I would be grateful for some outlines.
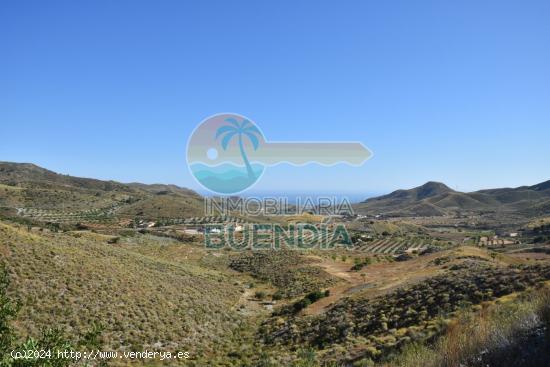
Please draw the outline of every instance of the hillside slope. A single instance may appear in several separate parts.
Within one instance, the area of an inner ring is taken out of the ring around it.
[[[165,258],[141,253],[147,247],[155,244],[151,238],[143,245],[110,244],[100,235],[83,232],[56,233],[31,231],[17,225],[0,222],[0,260],[7,267],[11,281],[9,294],[22,305],[15,324],[20,335],[38,336],[42,330],[53,325],[72,335],[79,335],[96,322],[105,327],[102,336],[105,350],[137,350],[154,348],[158,350],[189,350],[194,356],[215,354],[225,344],[231,343],[235,331],[242,321],[233,308],[241,296],[241,289],[235,285],[232,278],[221,272],[203,267],[196,261],[191,262],[184,257]]]
[[[13,216],[21,212],[22,208],[35,214],[35,217],[46,216],[52,213],[76,217],[77,213],[92,213],[99,217],[110,217],[114,215],[121,217],[154,219],[162,217],[179,218],[202,215],[203,205],[201,196],[191,190],[171,185],[154,184],[150,185],[133,183],[127,184],[111,181],[106,181],[62,175],[37,166],[33,164],[23,163],[0,162],[0,206],[3,212]]]
[[[398,190],[383,196],[368,199],[354,207],[358,213],[395,215],[396,216],[430,216],[449,215],[461,212],[494,212],[498,211],[510,213],[515,213],[527,216],[534,216],[543,215],[550,204],[550,180],[545,182],[530,186],[523,186],[515,188],[505,188],[484,190],[468,193],[454,191],[442,183],[430,182],[418,187],[407,190]]]

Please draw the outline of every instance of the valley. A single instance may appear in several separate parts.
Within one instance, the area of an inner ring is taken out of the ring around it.
[[[1,320],[14,336],[9,345],[22,345],[31,338],[41,344],[52,328],[78,349],[98,348],[117,351],[189,351],[190,359],[174,361],[135,360],[132,365],[247,366],[453,366],[457,361],[482,366],[471,361],[485,348],[491,352],[482,358],[502,359],[501,347],[493,343],[493,333],[504,333],[507,342],[520,348],[523,335],[540,330],[548,333],[548,303],[544,303],[550,293],[550,212],[546,209],[550,196],[550,186],[546,183],[513,189],[484,190],[476,193],[458,193],[441,184],[432,183],[354,204],[355,213],[327,216],[310,214],[270,216],[265,213],[247,217],[237,212],[204,216],[203,198],[193,191],[171,185],[128,184],[60,175],[31,164],[0,162],[0,264],[9,278],[1,301],[20,305],[16,313]],[[204,233],[209,224],[238,227],[250,223],[346,225],[354,248],[257,250],[209,249],[204,246]],[[447,360],[440,359],[449,338],[458,338],[476,317],[492,327],[475,346],[466,345]],[[96,365],[128,366],[129,361],[107,360]],[[422,361],[411,362],[411,347],[422,351]],[[542,352],[536,349],[532,361],[540,360]],[[519,318],[531,319],[533,323],[520,323]],[[495,326],[499,316],[501,330]]]

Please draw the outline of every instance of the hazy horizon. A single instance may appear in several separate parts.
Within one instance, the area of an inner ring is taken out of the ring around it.
[[[288,203],[293,204],[299,196],[303,200],[307,198],[315,200],[321,197],[335,198],[339,201],[343,200],[344,198],[352,203],[358,203],[367,199],[388,194],[396,190],[404,189],[405,190],[414,188],[435,180],[429,180],[409,187],[399,187],[385,190],[375,191],[355,191],[332,189],[334,190],[302,190],[292,189],[288,190],[274,189],[266,189],[258,190],[253,187],[246,191],[236,195],[243,197],[265,198],[269,197],[286,198]],[[192,189],[202,196],[209,197],[220,195],[212,192],[200,187],[196,188],[180,185],[176,183],[155,181],[145,182],[133,180],[134,181],[118,181],[125,184],[129,184],[138,183],[151,185],[155,184],[166,185],[175,185],[184,188]],[[106,177],[77,176],[69,172],[55,171],[50,168],[38,165],[38,166],[60,174],[93,179],[98,179],[108,181],[117,181],[117,180]],[[456,191],[465,192],[470,192],[489,189],[506,188],[506,186],[483,187],[473,190],[461,190],[457,187],[452,187],[445,182],[441,181],[436,181],[444,184]],[[525,183],[514,187],[535,185],[550,180],[549,178],[538,182]],[[24,163],[37,164],[32,162],[11,162],[14,163]]]

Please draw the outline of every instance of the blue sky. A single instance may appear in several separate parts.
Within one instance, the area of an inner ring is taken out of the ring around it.
[[[254,191],[352,193],[359,196],[415,186],[434,179],[460,190],[532,184],[550,179],[550,1],[302,1],[65,1],[1,1],[0,8],[0,160],[31,162],[62,173],[127,182],[131,181],[171,183],[198,189],[185,164],[185,144],[196,123],[217,112],[236,112],[257,121],[268,140],[362,140],[376,155],[362,167],[280,166],[269,168]]]

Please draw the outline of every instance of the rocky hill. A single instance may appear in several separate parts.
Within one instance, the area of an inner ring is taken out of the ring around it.
[[[550,205],[550,180],[545,182],[530,186],[523,186],[515,188],[503,188],[477,191],[468,193],[460,192],[451,189],[442,183],[434,182],[429,182],[421,186],[406,190],[398,190],[383,196],[368,199],[355,206],[358,213],[395,215],[396,216],[434,216],[473,212],[494,212],[511,213],[529,217],[543,215]]]

